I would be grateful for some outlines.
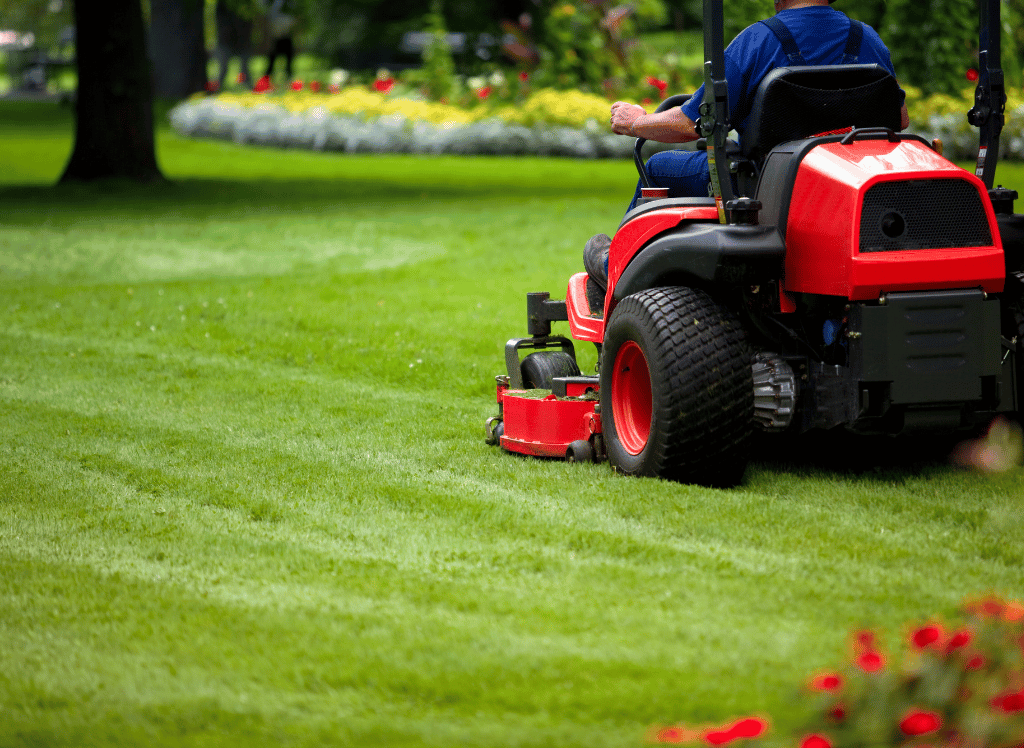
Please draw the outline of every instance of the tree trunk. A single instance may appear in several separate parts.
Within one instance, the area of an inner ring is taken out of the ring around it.
[[[145,46],[145,33],[140,0],[74,0],[78,81],[74,149],[60,182],[83,181],[107,178],[125,178],[137,181],[151,181],[164,179],[156,162],[150,67]]]
[[[204,89],[207,82],[203,2],[199,0],[151,0],[151,14],[150,41],[154,72],[155,93],[158,98],[164,99],[179,100]]]

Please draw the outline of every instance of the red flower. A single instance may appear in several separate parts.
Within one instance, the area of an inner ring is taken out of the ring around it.
[[[647,106],[653,103],[653,100],[649,98],[644,98],[641,103],[645,106]]]
[[[476,94],[479,99],[485,99],[491,94],[492,90],[491,86],[487,86],[481,88],[477,90]]]
[[[295,91],[299,91],[303,89],[303,84],[301,80],[294,80],[290,85],[291,89]]]
[[[329,91],[331,94],[335,94],[339,93],[341,89],[339,84],[331,84],[329,87]]]
[[[843,704],[837,704],[834,708],[829,711],[827,715],[829,719],[835,722],[840,722],[844,721],[847,715],[846,709]]]
[[[978,80],[979,76],[978,72],[973,68],[967,70],[966,75],[967,80],[973,82]]]
[[[745,739],[758,737],[766,731],[768,726],[767,722],[759,718],[746,718],[738,721],[723,730],[706,731],[702,736],[705,742],[713,746],[720,746],[739,739]]]
[[[1003,615],[1004,620],[1011,622],[1016,622],[1024,619],[1024,605],[1016,601],[1009,601],[1006,605]]]
[[[911,639],[912,644],[919,649],[923,649],[929,647],[937,647],[943,635],[942,627],[932,624],[918,629],[912,634]]]
[[[1024,690],[1013,692],[996,697],[990,702],[993,707],[1007,713],[1024,711]]]
[[[916,736],[926,734],[939,729],[942,724],[941,716],[935,712],[929,712],[915,709],[908,712],[900,722],[899,726],[902,732],[909,736]]]
[[[809,685],[811,689],[817,691],[831,692],[841,689],[843,682],[841,676],[834,673],[823,673],[814,677]]]
[[[528,81],[529,75],[527,71],[521,71],[518,75],[520,81],[524,83]]]
[[[205,85],[205,90],[208,92],[215,92],[219,89],[219,85],[217,81],[208,81]]]
[[[965,670],[981,670],[986,664],[986,660],[984,656],[980,655],[975,655],[966,661],[965,666]]]
[[[858,656],[855,664],[862,670],[869,673],[877,672],[885,667],[885,659],[883,655],[876,651],[867,651]]]
[[[255,93],[261,93],[272,90],[273,86],[271,84],[269,76],[265,75],[258,79],[253,89]]]
[[[947,644],[946,649],[947,653],[964,647],[972,641],[972,632],[968,629],[963,629],[958,631],[952,636]]]
[[[648,84],[657,88],[663,99],[668,83],[652,76],[648,76],[646,80]]]
[[[394,86],[395,82],[393,78],[388,77],[383,79],[378,79],[374,81],[373,86],[374,90],[381,93],[386,94],[390,92]]]
[[[316,93],[321,90],[321,83],[315,80],[310,82],[309,87],[312,92]]]
[[[800,748],[832,748],[831,742],[825,737],[819,734],[812,734],[805,737],[800,744]]]

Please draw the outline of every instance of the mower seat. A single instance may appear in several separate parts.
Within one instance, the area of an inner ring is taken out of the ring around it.
[[[901,91],[895,78],[879,64],[784,67],[773,69],[761,81],[751,103],[750,114],[741,144],[741,155],[757,166],[772,148],[782,143],[852,127],[884,127],[898,132],[901,127]]]

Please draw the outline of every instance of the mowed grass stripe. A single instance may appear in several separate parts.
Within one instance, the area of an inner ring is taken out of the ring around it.
[[[0,219],[0,392],[0,744],[547,746],[639,745],[652,723],[719,721],[754,712],[769,714],[783,731],[801,718],[799,690],[808,672],[841,660],[849,627],[882,625],[892,643],[908,618],[952,611],[964,595],[989,590],[1020,595],[1022,470],[990,478],[950,467],[945,459],[954,441],[854,441],[832,435],[790,443],[758,442],[746,483],[731,492],[619,477],[606,468],[515,458],[483,445],[482,421],[495,412],[493,376],[503,370],[503,341],[525,332],[524,293],[542,289],[560,297],[589,234],[615,229],[633,178],[630,164],[583,164],[559,160],[378,158],[287,152],[190,141],[163,132],[160,159],[177,184],[150,190],[123,186],[47,189],[43,158],[0,175],[5,212]],[[51,148],[67,147],[69,129],[44,118],[35,130],[51,133]],[[3,148],[23,131],[0,120]],[[593,369],[594,348],[580,345],[585,371]],[[1008,186],[1024,182],[1011,168],[999,177]]]

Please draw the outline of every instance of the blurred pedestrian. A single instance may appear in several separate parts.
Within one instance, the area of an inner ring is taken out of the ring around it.
[[[276,61],[280,55],[284,58],[285,73],[288,80],[292,79],[293,72],[294,44],[293,36],[298,23],[295,7],[294,0],[272,0],[267,7],[267,27],[270,46],[265,76],[272,77]]]
[[[217,46],[215,52],[219,68],[218,73],[218,90],[223,90],[230,61],[234,56],[239,58],[241,70],[237,82],[252,89],[252,81],[250,71],[250,59],[252,55],[252,42],[253,22],[251,18],[246,18],[236,10],[240,4],[237,0],[233,3],[228,0],[217,0],[215,8]]]

